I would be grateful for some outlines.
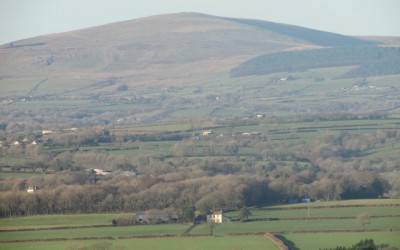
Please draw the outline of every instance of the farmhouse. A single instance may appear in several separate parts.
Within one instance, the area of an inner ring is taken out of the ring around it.
[[[32,193],[37,190],[36,186],[31,186],[27,188],[27,192],[30,193]]]
[[[110,174],[110,172],[102,170],[103,169],[93,169],[97,175],[105,176],[106,175]]]
[[[203,131],[202,135],[204,136],[208,136],[212,134],[212,131],[210,130],[207,130]]]
[[[222,223],[223,221],[223,213],[222,208],[221,210],[217,210],[213,211],[213,213],[209,215],[207,215],[207,222]]]

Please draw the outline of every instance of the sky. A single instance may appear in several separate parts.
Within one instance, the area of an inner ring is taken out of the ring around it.
[[[258,19],[295,25],[348,35],[363,35],[400,36],[400,0],[0,0],[0,45],[22,39],[42,35],[75,30],[104,24],[155,15],[183,12],[196,12],[219,16]]]

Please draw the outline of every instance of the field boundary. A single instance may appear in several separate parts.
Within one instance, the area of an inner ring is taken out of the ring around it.
[[[265,236],[271,240],[275,245],[277,245],[280,250],[289,250],[288,246],[286,246],[284,242],[278,238],[273,234],[269,233],[266,233]]]

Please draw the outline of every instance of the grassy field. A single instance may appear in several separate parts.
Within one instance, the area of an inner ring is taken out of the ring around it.
[[[351,230],[362,231],[363,227],[355,218],[341,219],[328,219],[304,220],[299,218],[306,218],[307,209],[298,207],[303,204],[297,205],[281,205],[282,210],[266,210],[272,207],[253,209],[253,218],[262,218],[266,217],[277,218],[277,220],[248,222],[228,222],[216,225],[213,236],[207,237],[201,236],[210,234],[209,227],[205,224],[197,225],[190,233],[190,237],[178,237],[190,226],[186,224],[144,225],[136,226],[98,227],[82,228],[84,226],[111,225],[111,219],[127,214],[93,214],[25,216],[0,219],[0,230],[36,229],[34,230],[0,232],[0,249],[84,249],[95,249],[105,245],[109,249],[129,249],[133,246],[143,249],[274,249],[272,242],[263,236],[251,235],[257,233],[262,235],[266,232],[285,232],[283,236],[287,243],[291,244],[298,249],[317,249],[321,247],[333,247],[344,234],[343,244],[352,244],[367,237],[372,238],[378,243],[385,243],[398,247],[398,232],[375,232],[333,233],[328,230]],[[356,200],[336,202],[316,202],[310,204],[310,216],[321,217],[344,216],[356,216],[360,213],[367,212],[371,216],[388,216],[399,215],[398,207],[388,205],[398,204],[400,200],[391,200]],[[366,225],[366,230],[379,230],[400,229],[400,217],[379,217],[370,219],[370,223]],[[126,237],[139,237],[155,237],[154,238],[126,239]],[[278,220],[281,218],[298,218],[298,220]],[[173,238],[156,238],[164,235],[169,235]],[[314,248],[309,248],[309,243],[315,241]],[[226,215],[237,216],[237,212],[231,212]],[[3,241],[23,241],[18,243],[7,243]],[[58,227],[74,227],[76,228],[54,229]],[[317,231],[320,233],[303,233],[307,231]],[[230,236],[232,234],[246,234],[250,235]],[[83,241],[78,240],[86,237],[91,239]],[[346,205],[362,207],[343,207]],[[51,242],[43,242],[51,239]],[[26,240],[33,241],[28,243]]]
[[[251,219],[262,218],[300,218],[317,217],[321,218],[328,217],[357,217],[358,214],[366,213],[370,216],[388,216],[395,215],[400,216],[400,207],[396,206],[380,207],[371,207],[367,206],[363,207],[341,207],[331,208],[327,207],[323,208],[315,208],[310,205],[310,209],[304,208],[298,209],[294,209],[289,213],[285,210],[266,210],[258,209],[252,210],[252,215],[248,217]],[[239,212],[232,212],[224,214],[231,218],[239,218]]]
[[[149,236],[172,235],[181,235],[189,226],[185,224],[171,224],[167,225],[149,225],[131,226],[109,227],[80,228],[72,229],[48,230],[21,231],[13,232],[0,232],[0,240],[25,240],[61,238],[67,238],[98,237],[118,237],[141,236]]]
[[[1,161],[3,165],[7,166],[8,165],[22,164],[30,160],[26,158],[24,158],[13,156],[2,156],[1,158],[0,156],[0,161]]]
[[[235,233],[246,233],[269,232],[303,231],[317,231],[340,230],[363,230],[362,225],[355,219],[328,220],[324,219],[319,219],[317,220],[306,220],[296,221],[286,220],[268,221],[242,222],[235,222],[225,223],[217,226],[214,231],[216,235],[223,235]],[[400,229],[400,217],[395,218],[372,218],[369,225],[366,226],[366,229]],[[206,225],[200,225],[193,230],[190,234],[204,234],[208,232],[208,229]]]
[[[58,227],[73,227],[86,226],[107,225],[111,225],[112,219],[122,216],[129,215],[131,214],[75,214],[73,215],[38,215],[30,216],[6,217],[0,218],[0,230],[6,230],[29,229],[47,228]],[[134,216],[132,213],[132,217]]]
[[[349,200],[327,201],[321,202],[303,203],[299,203],[295,204],[287,205],[286,204],[282,205],[269,206],[268,208],[280,208],[287,209],[303,207],[303,208],[310,207],[329,207],[336,206],[334,207],[347,206],[365,206],[372,205],[376,206],[385,205],[400,205],[400,199],[356,199],[354,200]]]
[[[23,250],[27,249],[32,250],[74,249],[130,249],[153,250],[159,249],[168,250],[202,250],[206,249],[211,250],[231,250],[235,249],[250,250],[278,250],[278,247],[272,243],[269,239],[263,236],[228,236],[224,237],[188,237],[166,238],[138,239],[115,240],[83,241],[44,242],[16,243],[4,243],[0,244],[0,250],[18,249]]]
[[[325,234],[327,233],[309,234],[286,234],[282,235],[287,245],[292,246],[292,250],[293,249],[316,250],[324,248],[330,248],[333,246],[344,246],[349,247],[360,241],[364,239],[373,239],[375,244],[387,244],[393,247],[400,248],[400,232],[360,232],[358,233],[333,233]]]

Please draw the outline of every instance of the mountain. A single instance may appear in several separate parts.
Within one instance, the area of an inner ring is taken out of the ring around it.
[[[231,69],[256,56],[278,52],[347,45],[355,46],[376,44],[375,40],[367,40],[293,26],[256,20],[226,18],[194,13],[181,13],[148,17],[69,32],[36,37],[5,44],[0,47],[0,87],[9,84],[17,79],[27,81],[38,82],[48,79],[62,79],[77,78],[92,79],[96,82],[112,79],[122,82],[128,86],[152,84],[180,84],[229,74]],[[107,84],[100,86],[107,89]]]

